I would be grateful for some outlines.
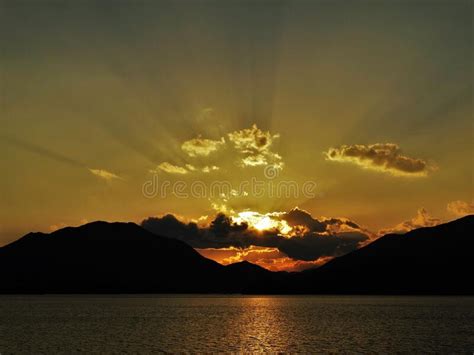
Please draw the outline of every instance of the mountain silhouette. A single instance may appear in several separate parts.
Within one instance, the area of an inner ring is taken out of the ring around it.
[[[246,261],[226,266],[205,258],[184,242],[152,234],[134,223],[117,223],[95,222],[78,227],[68,227],[49,234],[39,233],[30,233],[10,244],[0,248],[0,293],[287,293],[388,294],[474,294],[474,289],[469,274],[472,264],[474,225],[474,216],[469,216],[434,227],[417,229],[402,235],[389,234],[360,249],[333,260],[319,268],[296,273],[272,272]]]
[[[248,292],[285,293],[317,293],[350,294],[474,294],[473,282],[469,281],[472,267],[474,244],[474,216],[470,215],[446,224],[413,230],[405,234],[389,234],[382,237],[364,247],[332,260],[319,268],[304,271],[294,275],[282,285],[264,285]]]
[[[116,223],[94,222],[76,228],[68,227],[49,234],[39,233],[30,233],[18,240],[0,249],[0,292],[41,293],[91,293],[184,292],[204,293],[215,292],[240,292],[249,286],[247,280],[260,281],[272,274],[263,269],[254,269],[254,276],[248,265],[237,265],[227,268],[218,263],[203,257],[191,247],[179,240],[157,236],[132,223]]]

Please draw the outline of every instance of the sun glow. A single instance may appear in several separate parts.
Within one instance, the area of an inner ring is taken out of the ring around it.
[[[274,224],[271,219],[267,216],[264,217],[253,226],[258,230],[262,231],[263,230],[268,230],[273,228],[274,226]]]
[[[279,213],[273,213],[261,214],[257,212],[251,211],[243,211],[232,217],[233,222],[239,224],[245,223],[249,225],[249,227],[257,230],[262,232],[265,231],[276,231],[282,235],[286,236],[290,233],[292,229],[286,221],[278,218]]]

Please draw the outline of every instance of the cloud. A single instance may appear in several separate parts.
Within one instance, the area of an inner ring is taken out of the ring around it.
[[[469,203],[464,201],[458,200],[447,203],[447,208],[448,212],[456,216],[457,217],[462,217],[468,215],[474,214],[474,203]]]
[[[88,168],[86,164],[76,159],[67,156],[62,154],[40,146],[34,144],[29,142],[23,141],[19,139],[0,135],[0,139],[1,139],[12,145],[16,147],[24,150],[55,161],[60,163],[69,165],[88,170],[92,174],[98,177],[108,181],[115,179],[123,179],[119,176],[113,173],[103,169],[96,169]]]
[[[184,142],[181,147],[184,152],[191,157],[195,157],[200,156],[206,157],[213,152],[215,152],[225,144],[225,140],[223,137],[219,140],[214,140],[202,138],[200,136],[198,137]]]
[[[208,173],[219,170],[220,168],[214,165],[210,166],[197,167],[191,164],[186,164],[183,168],[183,166],[174,165],[167,162],[162,162],[164,163],[159,164],[156,169],[149,170],[151,171],[149,172],[155,174],[161,171],[165,172],[169,174],[175,174],[184,175],[190,173],[200,172],[204,173]]]
[[[423,177],[436,168],[423,160],[402,155],[401,150],[397,144],[389,143],[377,143],[369,145],[345,145],[335,148],[330,148],[325,154],[326,160],[345,163],[351,163],[359,166],[363,168],[391,174],[395,176],[414,177]]]
[[[205,166],[200,170],[204,173],[208,173],[214,171],[220,170],[221,169],[217,166],[213,165],[214,166]]]
[[[367,235],[360,233],[335,234],[328,235],[311,233],[300,236],[296,236],[288,239],[278,245],[278,249],[293,259],[308,261],[313,261],[323,257],[337,257],[348,253],[356,249],[369,238]]]
[[[269,166],[275,169],[281,170],[285,166],[282,157],[277,153],[272,151],[271,148],[274,140],[279,137],[279,134],[272,134],[267,131],[263,131],[254,124],[251,128],[243,129],[228,133],[228,141],[223,137],[216,140],[199,137],[182,142],[181,148],[186,155],[184,166],[178,166],[167,162],[163,162],[155,169],[149,171],[155,173],[160,170],[172,174],[186,174],[190,172],[200,173],[208,173],[220,170],[220,167],[213,165],[202,165],[199,167],[195,165],[195,159],[200,157],[200,163],[204,159],[210,159],[211,154],[228,146],[228,153],[238,154],[238,165],[241,167],[248,167]],[[214,163],[212,160],[207,163]]]
[[[158,235],[169,237],[186,241],[187,240],[193,240],[193,244],[196,244],[195,238],[199,236],[201,232],[196,222],[185,223],[179,220],[172,214],[168,214],[161,217],[150,217],[142,221],[141,225],[146,229],[153,232]]]
[[[228,134],[230,141],[234,143],[235,148],[243,153],[247,153],[252,154],[256,152],[263,152],[269,149],[271,145],[274,138],[278,138],[279,134],[273,135],[269,132],[265,132],[259,129],[255,123],[251,128],[235,131]]]
[[[117,175],[106,170],[100,169],[90,169],[89,167],[89,171],[94,175],[108,181],[115,179],[122,179],[121,177]]]
[[[272,151],[271,147],[275,139],[279,138],[279,134],[272,134],[268,131],[263,131],[254,124],[251,128],[235,131],[228,134],[228,139],[232,142],[235,149],[243,156],[240,160],[240,165],[245,167],[262,166],[272,165],[276,168],[282,169],[284,164],[280,155]]]
[[[84,169],[87,169],[91,174],[107,181],[118,179],[123,180],[123,178],[113,173],[103,169],[96,169],[88,168],[86,164],[80,161],[67,156],[29,142],[26,142],[15,138],[3,136],[0,135],[0,139],[1,139],[12,145],[16,147],[24,150],[55,161],[57,162]]]
[[[290,227],[294,228],[298,226],[305,227],[306,230],[310,232],[324,232],[326,229],[326,224],[318,220],[313,218],[309,213],[296,207],[289,211],[280,215],[279,218],[286,221]]]
[[[211,223],[209,229],[211,231],[218,237],[226,237],[232,232],[236,232],[245,231],[249,226],[245,223],[238,224],[233,222],[229,217],[222,213],[219,213],[216,217]]]
[[[172,174],[178,174],[182,175],[186,174],[190,171],[184,167],[179,166],[166,162],[162,162],[164,163],[159,164],[155,170],[150,170],[151,173],[156,173],[160,170],[167,173]]]
[[[398,234],[403,234],[410,231],[414,229],[425,227],[430,227],[438,225],[443,222],[440,219],[432,217],[423,207],[417,211],[417,215],[413,218],[409,220],[400,223],[393,227],[386,229],[382,229],[377,233],[381,236],[387,234],[393,233]]]
[[[234,248],[242,250],[255,247],[276,249],[286,257],[295,261],[315,262],[319,259],[339,256],[356,249],[371,238],[362,228],[355,228],[356,224],[350,221],[335,218],[320,220],[314,218],[305,211],[298,209],[294,209],[288,212],[276,212],[265,214],[247,211],[234,216],[228,216],[222,213],[218,214],[208,225],[200,226],[193,222],[182,222],[172,215],[167,215],[163,217],[149,217],[142,222],[142,226],[153,233],[181,240],[198,249],[217,249]],[[334,230],[330,227],[338,224],[345,226],[346,230]]]
[[[297,260],[290,258],[276,248],[250,246],[249,248],[241,249],[233,247],[218,249],[214,248],[200,249],[196,249],[199,253],[205,257],[216,261],[224,265],[227,265],[243,261],[247,261],[272,271],[302,271],[311,268],[318,267],[333,258],[331,257],[320,258],[314,261],[307,261]]]

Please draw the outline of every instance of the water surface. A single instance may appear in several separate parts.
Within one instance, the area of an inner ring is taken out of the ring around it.
[[[474,298],[450,297],[308,296],[295,297],[261,296],[184,296],[180,295],[160,296],[0,296],[0,354],[23,352],[35,353],[74,352],[160,352],[205,351],[209,352],[228,351],[335,352],[339,351],[372,352],[431,352],[454,353],[474,351]]]

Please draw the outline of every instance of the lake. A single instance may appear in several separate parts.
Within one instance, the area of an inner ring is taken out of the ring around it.
[[[80,296],[46,296],[0,296],[0,354],[24,352],[32,353],[81,352],[263,352],[375,352],[382,353],[405,352],[472,353],[474,349],[474,298],[464,297],[348,296],[186,296],[182,295]]]

